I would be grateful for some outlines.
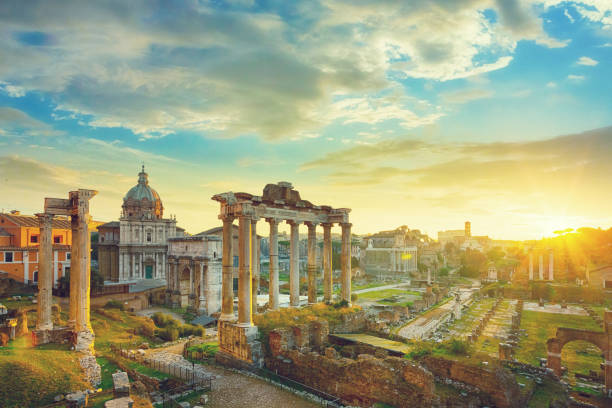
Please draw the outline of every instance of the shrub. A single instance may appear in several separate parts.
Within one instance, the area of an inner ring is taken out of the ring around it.
[[[333,306],[336,310],[337,309],[348,307],[349,304],[348,301],[344,300],[337,302],[333,304]]]
[[[152,337],[155,335],[155,331],[156,329],[154,323],[151,321],[143,321],[140,326],[138,326],[137,330],[137,334],[139,334],[148,337]]]
[[[113,300],[109,300],[104,306],[105,309],[118,309],[122,311],[124,310],[124,305],[121,301]]]
[[[159,312],[157,312],[151,316],[152,319],[158,327],[163,328],[170,326],[176,327],[180,326],[181,323],[170,315]]]
[[[355,293],[351,294],[351,302],[353,302],[357,301],[358,297],[359,296]]]
[[[467,342],[461,340],[455,339],[451,339],[446,346],[446,347],[452,354],[459,355],[467,355],[469,350],[469,346]]]
[[[204,334],[204,328],[200,326],[188,324],[183,324],[178,327],[180,337],[185,337],[191,335],[199,336],[203,336]]]
[[[165,327],[167,328],[158,329],[157,332],[157,336],[166,341],[174,341],[178,339],[179,337],[179,330],[175,327]]]
[[[428,343],[422,342],[424,343],[419,343],[416,348],[410,351],[407,355],[408,358],[413,359],[418,359],[428,355],[432,354],[433,350],[433,347]]]

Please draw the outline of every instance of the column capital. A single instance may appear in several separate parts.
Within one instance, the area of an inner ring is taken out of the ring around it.
[[[38,219],[42,221],[43,220],[49,220],[53,219],[54,215],[53,214],[43,213],[36,213],[35,215]]]
[[[346,222],[346,223],[344,222],[340,223],[340,225],[342,228],[350,228],[352,227],[352,223]]]
[[[265,221],[271,224],[272,225],[274,224],[279,225],[277,224],[281,222],[284,220],[273,217],[267,217],[269,218],[265,218]]]
[[[222,220],[224,222],[230,222],[230,223],[234,221],[236,217],[232,215],[220,214],[218,217],[218,219]]]
[[[294,220],[285,220],[286,223],[293,226],[294,225],[298,225],[298,227],[301,223],[300,221]]]
[[[316,226],[320,223],[316,222],[307,221],[303,223],[310,229],[311,228],[316,228]]]
[[[321,223],[321,225],[323,228],[332,228],[334,224],[335,223],[329,222],[325,222]]]

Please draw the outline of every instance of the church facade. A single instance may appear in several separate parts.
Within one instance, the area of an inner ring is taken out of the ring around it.
[[[142,166],[142,170],[138,175],[138,184],[131,188],[123,199],[122,210],[120,220],[104,224],[98,227],[99,234],[98,243],[98,259],[100,271],[106,281],[117,282],[130,282],[144,280],[165,280],[167,275],[168,255],[168,240],[182,234],[181,229],[176,227],[176,218],[163,218],[163,205],[159,195],[149,184],[148,175]]]

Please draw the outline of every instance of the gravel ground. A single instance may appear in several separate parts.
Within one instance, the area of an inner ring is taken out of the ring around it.
[[[320,407],[320,405],[313,403],[261,380],[236,373],[220,367],[212,366],[207,366],[206,370],[210,372],[217,377],[213,382],[213,389],[210,395],[210,401],[207,407],[214,408],[255,408],[259,407],[266,408],[309,408]]]

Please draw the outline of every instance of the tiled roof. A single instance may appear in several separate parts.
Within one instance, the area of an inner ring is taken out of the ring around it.
[[[116,221],[112,221],[98,226],[97,228],[105,228],[120,227],[120,222]]]
[[[1,213],[0,217],[5,219],[9,222],[14,223],[15,225],[27,227],[39,227],[38,217],[31,215],[21,215],[9,214]],[[53,218],[52,227],[54,229],[71,229],[71,223],[69,219],[55,217]]]

